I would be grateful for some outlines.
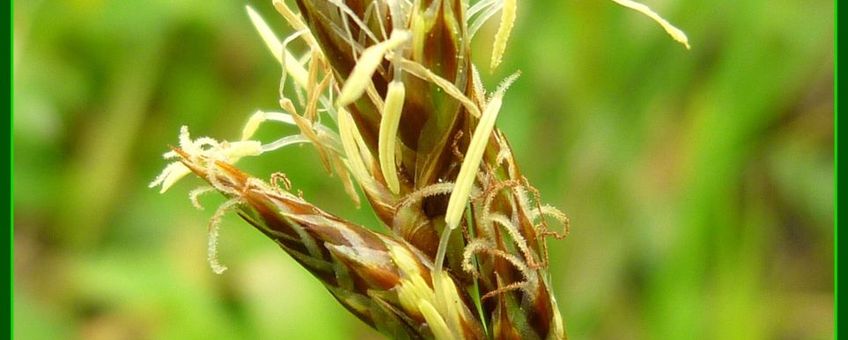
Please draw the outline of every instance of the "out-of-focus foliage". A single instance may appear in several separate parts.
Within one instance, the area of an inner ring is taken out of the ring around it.
[[[574,226],[569,239],[552,243],[552,273],[569,335],[574,338],[829,338],[833,327],[833,5],[832,1],[700,0],[646,2],[687,32],[694,48],[686,52],[648,19],[607,1],[548,1],[522,1],[515,30],[503,64],[494,75],[486,67],[494,25],[486,26],[475,42],[476,60],[488,85],[519,68],[524,74],[506,96],[498,124],[507,133],[526,176],[541,190],[544,199],[568,212]],[[222,199],[213,195],[204,198],[207,210],[195,211],[183,194],[201,181],[185,181],[164,196],[145,187],[165,163],[160,157],[184,123],[200,134],[236,139],[245,120],[255,109],[275,109],[280,71],[252,29],[240,1],[15,1],[14,62],[15,336],[22,339],[45,339],[63,336],[94,338],[243,338],[336,339],[378,337],[334,302],[320,285],[273,244],[236,217],[225,218],[220,259],[232,269],[218,277],[206,265],[206,222]],[[283,170],[306,197],[333,212],[368,225],[376,223],[366,207],[357,211],[334,179],[326,177],[315,154],[304,145],[240,164],[260,176]],[[279,32],[290,32],[266,1],[253,3]],[[290,127],[268,126],[259,131],[267,138],[295,132]]]

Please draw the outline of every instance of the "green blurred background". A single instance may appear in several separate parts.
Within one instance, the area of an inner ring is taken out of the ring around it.
[[[489,87],[517,68],[524,74],[506,96],[498,125],[508,134],[525,174],[541,191],[544,199],[570,214],[573,229],[566,241],[552,241],[552,277],[569,334],[573,339],[824,339],[833,337],[834,261],[833,2],[829,0],[653,0],[646,2],[689,34],[693,49],[687,52],[647,18],[607,1],[585,0],[520,1],[519,19],[504,64],[496,73],[482,72]],[[192,209],[186,194],[201,181],[185,180],[164,195],[146,187],[166,163],[160,157],[185,123],[197,134],[234,139],[254,109],[275,109],[280,71],[253,30],[240,1],[31,0],[14,3],[14,61],[15,337],[21,339],[269,338],[290,339],[367,339],[380,338],[341,308],[320,285],[272,243],[234,216],[224,219],[219,259],[231,269],[219,277],[206,264],[206,224],[221,198],[209,195],[204,212]],[[311,146],[291,148],[239,163],[259,176],[283,170],[310,200],[331,211],[372,226],[375,220],[367,207],[355,209],[334,178],[327,179]],[[486,26],[475,42],[476,61],[485,66],[494,25]],[[281,34],[291,32],[266,1],[251,2]],[[264,140],[296,131],[273,125],[260,129]]]

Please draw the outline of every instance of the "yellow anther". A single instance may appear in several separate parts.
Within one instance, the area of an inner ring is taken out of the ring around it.
[[[371,82],[371,78],[388,51],[398,47],[410,38],[409,32],[401,30],[395,30],[389,39],[369,47],[364,50],[343,86],[337,99],[337,106],[345,106],[357,100],[365,91]]]
[[[405,97],[405,89],[404,84],[400,81],[392,81],[388,87],[387,93],[380,125],[378,144],[379,157],[381,169],[384,177],[390,190],[395,194],[399,194],[399,181],[395,159],[395,149],[397,132],[399,124]]]
[[[630,0],[611,0],[621,5],[633,9],[647,16],[660,24],[667,33],[675,40],[682,44],[689,50],[690,46],[688,42],[688,38],[684,32],[671,24],[650,8],[643,4]]]
[[[500,64],[507,45],[508,40],[513,27],[517,12],[517,0],[504,0],[502,12],[499,27],[494,39],[490,64],[490,68],[493,70]]]

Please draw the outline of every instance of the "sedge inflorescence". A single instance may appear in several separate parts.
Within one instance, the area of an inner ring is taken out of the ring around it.
[[[535,187],[522,175],[507,140],[495,124],[509,86],[518,79],[518,72],[508,77],[493,91],[487,91],[471,58],[470,42],[485,22],[500,13],[498,28],[492,40],[491,69],[501,64],[516,19],[517,0],[312,0],[294,0],[294,7],[282,0],[273,0],[274,7],[295,32],[280,40],[256,11],[248,6],[247,13],[282,70],[278,111],[258,111],[249,118],[238,141],[221,141],[207,137],[192,139],[186,126],[181,129],[178,146],[164,156],[175,160],[150,184],[164,191],[192,172],[209,183],[189,193],[192,203],[199,208],[198,195],[218,191],[229,199],[216,211],[209,224],[209,264],[217,274],[227,269],[217,259],[218,226],[223,214],[232,210],[268,237],[318,278],[345,307],[364,321],[393,338],[480,339],[489,338],[564,339],[565,329],[550,282],[547,237],[564,238],[569,232],[569,218],[553,206],[543,204]],[[355,204],[361,204],[357,187],[390,233],[381,234],[328,213],[293,193],[286,175],[274,174],[270,183],[248,175],[232,165],[243,158],[259,156],[296,143],[313,145],[326,172],[335,174]],[[255,133],[266,121],[296,126],[299,133],[267,142],[253,140]],[[644,5],[628,0],[612,0],[648,15],[688,48],[686,36]],[[307,53],[296,56],[288,46],[294,43],[306,45]]]

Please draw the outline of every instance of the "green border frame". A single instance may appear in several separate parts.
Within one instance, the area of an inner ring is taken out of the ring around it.
[[[4,154],[1,158],[6,162],[2,167],[3,171],[8,171],[8,174],[2,182],[3,187],[0,191],[7,194],[6,198],[10,209],[3,214],[9,214],[3,217],[10,221],[8,233],[0,233],[1,237],[8,237],[5,243],[9,245],[8,251],[0,252],[3,258],[0,263],[8,267],[5,272],[9,274],[9,278],[3,281],[9,293],[2,298],[2,303],[8,307],[9,318],[6,325],[10,338],[14,338],[13,325],[14,311],[13,307],[14,295],[14,242],[14,209],[12,177],[13,173],[13,133],[12,129],[14,109],[13,96],[13,79],[14,75],[13,67],[14,39],[13,35],[14,27],[14,1],[10,1],[7,8],[8,12],[3,17],[8,19],[8,32],[2,36],[8,41],[5,45],[9,46],[9,50],[1,55],[8,67],[3,69],[2,79],[4,79],[3,85],[7,87],[4,98],[4,105],[9,108],[7,120],[8,124],[4,129],[9,134],[5,137],[8,143],[7,147],[1,148]]]
[[[7,53],[0,54],[8,66],[2,72],[3,85],[7,87],[3,101],[8,109],[5,129],[8,146],[0,149],[3,154],[0,158],[5,162],[1,168],[8,173],[2,184],[0,191],[4,192],[8,201],[9,209],[3,212],[10,223],[8,233],[0,233],[0,238],[8,238],[5,243],[9,245],[8,251],[0,252],[0,263],[8,267],[5,272],[10,276],[4,281],[3,285],[8,285],[8,295],[3,296],[2,301],[7,307],[9,317],[4,325],[8,330],[9,338],[14,338],[14,191],[13,179],[14,175],[14,146],[13,142],[14,106],[14,67],[13,63],[14,43],[14,1],[10,1],[4,18],[8,18],[8,32],[3,36],[7,41],[6,45],[10,47]],[[834,128],[834,200],[835,206],[834,215],[834,338],[839,338],[838,325],[842,322],[848,322],[839,312],[840,299],[839,288],[839,275],[840,269],[848,264],[848,260],[840,261],[839,244],[845,242],[840,242],[839,223],[838,213],[846,201],[842,189],[842,184],[839,180],[839,168],[846,168],[843,163],[844,159],[839,156],[839,132],[841,123],[839,119],[839,98],[843,95],[848,96],[848,91],[839,86],[839,62],[840,48],[839,43],[840,29],[838,21],[839,13],[838,0],[834,0]]]
[[[840,192],[839,170],[840,165],[843,161],[839,156],[839,133],[840,128],[839,115],[839,99],[845,91],[839,88],[839,38],[840,33],[838,21],[839,11],[838,0],[834,0],[834,11],[833,15],[834,25],[834,128],[834,199],[834,300],[834,338],[839,338],[839,325],[844,317],[839,315],[839,273],[840,269],[839,252],[839,244],[842,243],[839,239],[839,220],[838,215],[841,208],[840,202],[845,202],[845,199],[840,200],[840,196],[845,194]],[[842,261],[844,266],[848,261]]]

